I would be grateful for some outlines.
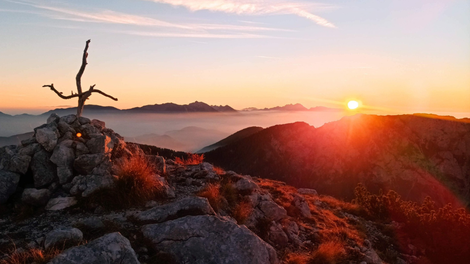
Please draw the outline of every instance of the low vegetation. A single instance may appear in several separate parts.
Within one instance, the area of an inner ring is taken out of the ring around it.
[[[183,158],[175,157],[175,163],[182,165],[195,165],[200,164],[203,162],[204,158],[204,154],[199,155],[197,154],[187,153],[187,157],[185,158]]]
[[[163,190],[163,184],[156,178],[155,169],[146,159],[144,156],[134,156],[128,159],[122,159],[117,165],[115,169],[117,178],[113,188],[99,191],[90,196],[86,201],[90,204],[98,204],[109,209],[114,209],[127,208],[133,206],[141,205],[148,201],[161,197]]]
[[[355,190],[355,199],[352,201],[364,209],[364,216],[374,221],[387,222],[393,221],[399,223],[394,230],[399,243],[405,251],[415,251],[410,253],[422,254],[431,263],[467,263],[470,258],[470,214],[463,208],[456,209],[449,205],[438,208],[429,196],[420,204],[413,202],[402,200],[400,196],[395,191],[391,190],[386,193],[372,194],[360,183]]]
[[[0,264],[29,264],[33,263],[40,264],[45,264],[49,262],[53,258],[62,252],[63,250],[56,248],[51,248],[46,250],[35,248],[34,249],[22,250],[17,250],[15,249],[8,253],[8,259],[0,260]]]

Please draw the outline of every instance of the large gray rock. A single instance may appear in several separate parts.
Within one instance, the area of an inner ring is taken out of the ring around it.
[[[236,189],[240,192],[246,193],[250,193],[254,191],[254,190],[258,188],[258,185],[251,180],[247,178],[244,177],[237,181],[234,185],[235,189]]]
[[[99,190],[112,188],[114,185],[114,177],[108,174],[104,175],[90,175],[82,176],[84,175],[76,176],[72,181],[72,187],[70,190],[70,194],[77,195],[81,194],[82,197],[87,197]]]
[[[310,210],[308,203],[305,199],[305,198],[298,194],[294,193],[292,195],[294,199],[293,198],[292,204],[296,210],[301,216],[306,217],[311,217],[311,213]]]
[[[42,150],[36,153],[35,153],[31,162],[31,168],[33,173],[34,183],[35,188],[40,188],[52,183],[56,176],[56,166],[50,160],[50,155],[46,150]]]
[[[112,140],[109,136],[105,135],[97,135],[99,136],[94,136],[94,137],[87,141],[86,145],[90,152],[90,153],[94,154],[99,153],[111,153],[114,146],[114,144]]]
[[[65,122],[70,125],[74,123],[77,119],[76,115],[72,114],[70,115],[64,116],[60,118],[60,122],[61,121]]]
[[[45,208],[46,210],[53,211],[63,210],[64,209],[72,206],[76,204],[77,202],[76,198],[74,197],[58,197],[60,198],[56,198],[50,199]]]
[[[0,204],[5,203],[11,195],[15,192],[18,185],[20,179],[20,175],[19,174],[7,171],[0,170]]]
[[[22,197],[22,201],[25,203],[35,206],[42,206],[46,204],[49,200],[51,193],[48,189],[40,189],[28,188],[23,191]]]
[[[189,216],[166,222],[159,224],[153,224],[142,227],[142,232],[145,238],[149,239],[153,245],[155,249],[171,255],[178,263],[207,264],[205,263],[258,264],[271,264],[278,263],[276,252],[270,245],[265,242],[244,226],[240,226],[228,220],[221,219],[215,216],[202,215],[200,216]]]
[[[109,156],[103,153],[99,153],[97,154],[85,154],[80,156],[76,158],[74,162],[74,166],[75,170],[82,174],[90,174],[93,170],[96,167],[106,160],[109,160]]]
[[[42,145],[45,150],[50,152],[54,149],[57,144],[58,139],[60,134],[56,127],[52,126],[44,126],[46,127],[39,128],[35,130],[35,136],[38,143]]]
[[[71,140],[66,140],[64,141],[63,141],[55,147],[52,155],[50,159],[51,161],[52,162],[58,166],[66,167],[70,167],[72,166],[75,159],[75,156],[74,151],[72,147],[73,141]]]
[[[31,157],[27,155],[24,155],[16,154],[11,158],[9,170],[13,172],[17,172],[21,174],[26,174],[26,171],[27,173],[31,161]]]
[[[273,221],[277,221],[286,217],[287,217],[287,211],[282,207],[276,204],[275,202],[271,201],[261,201],[258,206],[261,211],[268,220]]]
[[[215,213],[209,203],[207,198],[197,197],[188,197],[172,203],[152,208],[146,211],[140,212],[135,215],[135,218],[140,221],[157,222],[163,222],[167,220],[185,216],[190,215],[214,215]]]
[[[81,242],[83,238],[83,234],[78,228],[68,228],[63,228],[55,229],[50,232],[46,234],[44,244],[45,249],[48,249],[52,247],[61,247],[74,246]]]
[[[111,233],[92,241],[85,245],[71,248],[60,254],[49,262],[48,264],[125,264],[139,264],[135,253],[130,244],[129,240],[119,233]]]

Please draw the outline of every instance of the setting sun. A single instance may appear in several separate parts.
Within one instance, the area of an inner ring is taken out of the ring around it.
[[[356,101],[349,101],[348,104],[348,108],[352,110],[356,109],[357,107],[358,109],[359,103]]]

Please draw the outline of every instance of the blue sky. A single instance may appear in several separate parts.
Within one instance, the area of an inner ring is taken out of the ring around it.
[[[267,107],[299,102],[309,107],[320,105],[336,107],[352,99],[361,100],[364,106],[389,113],[402,112],[470,112],[470,1],[324,1],[206,0],[184,1],[179,0],[49,1],[0,0],[0,78],[1,86],[0,111],[7,112],[38,111],[64,105],[75,105],[75,102],[62,100],[41,85],[52,83],[66,94],[74,89],[74,77],[80,65],[80,58],[86,39],[92,39],[89,51],[88,66],[83,77],[83,85],[93,85],[119,98],[118,103],[94,94],[88,103],[116,106],[122,108],[166,102],[187,103],[197,100],[213,104],[228,104],[239,109],[252,106]]]

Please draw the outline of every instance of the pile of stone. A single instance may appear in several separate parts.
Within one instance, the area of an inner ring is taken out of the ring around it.
[[[142,151],[135,145],[126,143],[122,137],[111,129],[105,127],[105,123],[96,119],[92,120],[82,117],[71,115],[60,117],[54,114],[47,119],[47,123],[34,129],[34,134],[31,138],[22,141],[20,146],[7,146],[0,149],[0,203],[6,203],[11,196],[16,192],[22,191],[22,201],[33,206],[42,206],[46,205],[46,209],[53,210],[61,209],[76,203],[75,197],[86,197],[103,188],[112,188],[115,180],[113,164],[120,159],[127,158],[133,155],[143,155]],[[154,162],[162,162],[160,158],[153,158]],[[18,186],[21,181],[24,186]]]

